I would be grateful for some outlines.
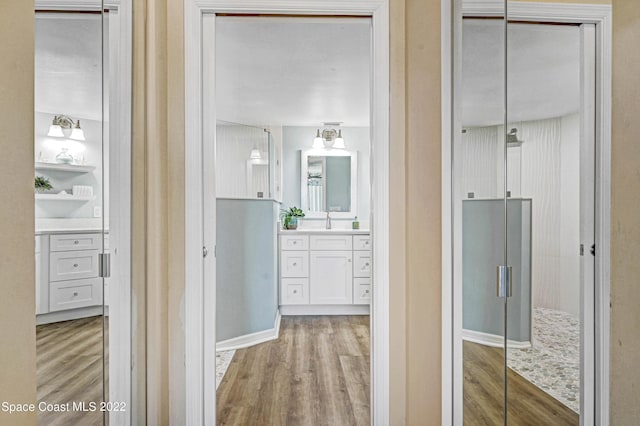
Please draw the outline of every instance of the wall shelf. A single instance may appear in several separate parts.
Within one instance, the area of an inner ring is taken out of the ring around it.
[[[78,173],[88,173],[93,171],[97,167],[90,165],[81,165],[65,164],[53,163],[35,162],[35,170],[39,171],[42,170],[56,171]]]
[[[64,195],[56,194],[35,194],[35,199],[39,201],[72,201],[81,202],[79,201],[85,202],[95,200],[96,196],[75,196],[68,194]]]

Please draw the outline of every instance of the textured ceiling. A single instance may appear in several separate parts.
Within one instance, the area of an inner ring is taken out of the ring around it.
[[[540,119],[561,116],[578,111],[580,104],[580,29],[576,26],[509,24],[507,55],[508,84],[507,89],[508,118],[509,122]],[[465,20],[463,26],[463,71],[462,100],[462,120],[464,126],[478,126],[504,123],[505,96],[504,85],[504,23],[496,20]]]
[[[96,14],[62,13],[38,13],[35,24],[35,111],[53,114],[65,114],[75,118],[102,120],[102,59],[101,16]]]

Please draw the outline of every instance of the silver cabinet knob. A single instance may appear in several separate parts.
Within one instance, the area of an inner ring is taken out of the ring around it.
[[[74,242],[75,245],[79,244],[79,242],[80,241],[76,240]]]
[[[77,263],[73,265],[76,269],[79,265]]]
[[[298,264],[295,262],[291,265],[295,266]]]
[[[297,244],[297,241],[295,241],[291,242],[295,245]]]
[[[369,294],[369,290],[365,290],[365,294]]]
[[[74,298],[76,296],[78,296],[78,292],[74,292],[73,294]]]
[[[369,265],[368,261],[366,264],[365,262],[365,266],[369,266]]]
[[[297,294],[297,290],[294,290],[293,293],[296,294]]]

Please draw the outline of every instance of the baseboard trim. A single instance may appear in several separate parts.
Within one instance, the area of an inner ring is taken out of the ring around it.
[[[277,310],[273,328],[262,331],[240,336],[222,341],[216,343],[216,351],[224,351],[241,349],[269,341],[277,339],[279,336],[281,318],[281,314],[279,310]]]
[[[486,346],[504,348],[504,340],[503,336],[480,332],[471,330],[463,329],[462,332],[462,336],[463,340],[484,345]],[[507,347],[515,349],[525,349],[531,347],[531,341],[521,341],[507,340]]]
[[[369,305],[284,305],[279,307],[283,316],[291,315],[370,315],[370,309]]]

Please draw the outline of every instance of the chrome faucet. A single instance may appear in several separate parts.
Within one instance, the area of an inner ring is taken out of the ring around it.
[[[331,213],[327,212],[326,225],[326,229],[329,230],[330,230],[332,225],[331,224],[331,219],[330,214]]]

